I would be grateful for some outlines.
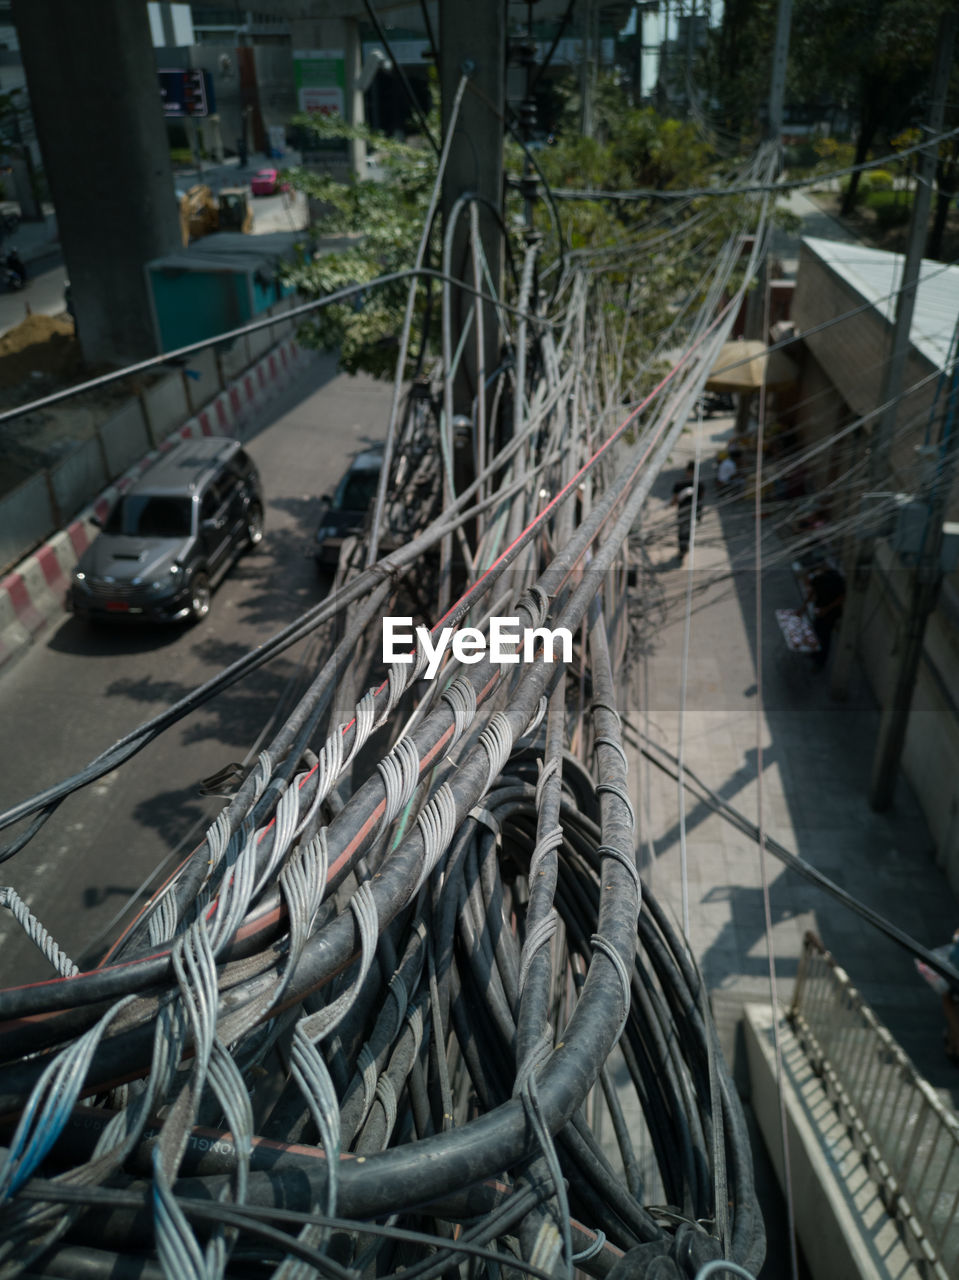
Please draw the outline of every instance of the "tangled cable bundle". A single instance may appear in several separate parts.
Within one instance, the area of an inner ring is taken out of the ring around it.
[[[369,538],[342,558],[337,590],[286,629],[62,782],[0,814],[0,830],[27,823],[0,854],[18,858],[70,793],[117,768],[165,729],[308,634],[322,655],[291,712],[259,753],[229,775],[236,789],[193,853],[168,877],[93,966],[79,970],[12,886],[1,900],[59,975],[49,981],[0,990],[0,1110],[6,1125],[0,1171],[0,1276],[280,1277],[599,1276],[689,1279],[715,1261],[757,1271],[765,1249],[742,1113],[718,1044],[702,982],[685,941],[641,882],[619,694],[633,620],[626,604],[628,538],[728,335],[764,238],[768,197],[751,203],[673,319],[640,403],[623,418],[623,335],[604,332],[611,285],[608,264],[564,260],[547,317],[534,238],[517,273],[517,306],[495,297],[470,196],[456,207],[470,222],[472,336],[482,372],[484,297],[496,303],[510,356],[475,387],[474,478],[457,490],[451,390],[466,339],[452,343],[450,271],[442,271],[442,352],[427,379],[439,389],[427,399],[400,396],[414,314],[412,277],[381,483]],[[377,661],[380,617],[414,597],[434,634],[508,615],[524,631],[564,628],[575,640],[571,656],[550,655],[541,636],[526,663],[447,657],[429,680],[425,644],[385,668]],[[741,283],[733,283],[745,231],[757,232]],[[771,177],[773,157],[761,155],[742,182]],[[410,506],[428,489],[419,533],[410,537]],[[617,282],[633,315],[638,289],[628,277]],[[427,274],[428,225],[414,271]],[[323,649],[323,626],[337,620],[338,635]],[[512,417],[512,431],[485,430]]]

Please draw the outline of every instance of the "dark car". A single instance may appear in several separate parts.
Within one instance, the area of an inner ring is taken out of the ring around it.
[[[263,537],[263,497],[257,469],[240,443],[225,438],[205,437],[183,441],[157,462],[111,509],[97,537],[78,561],[67,603],[78,617],[94,619],[139,619],[153,621],[199,621],[209,612],[212,587],[228,571],[240,551],[258,544]]]
[[[335,568],[338,562],[341,546],[345,538],[361,534],[365,527],[368,514],[375,500],[383,461],[382,450],[375,449],[361,452],[353,461],[340,482],[333,496],[324,498],[324,506],[316,533],[315,548],[316,559],[321,566]]]

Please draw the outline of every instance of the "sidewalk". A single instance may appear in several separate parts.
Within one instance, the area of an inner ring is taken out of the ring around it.
[[[42,206],[44,215],[43,221],[21,221],[16,229],[6,234],[0,243],[4,249],[15,246],[24,263],[28,263],[58,252],[60,248],[56,216],[52,204],[46,203]],[[13,201],[0,201],[0,215],[19,215],[20,205]]]
[[[787,559],[756,570],[752,500],[736,499],[717,508],[710,464],[704,466],[708,505],[696,535],[685,720],[685,763],[753,822],[758,821],[757,745],[762,748],[762,815],[769,834],[929,947],[948,941],[959,922],[959,907],[935,861],[934,845],[907,780],[898,778],[894,807],[882,816],[871,811],[865,798],[880,713],[860,673],[844,705],[830,700],[827,674],[816,670],[809,659],[787,650],[775,620],[775,608],[797,608],[800,594]],[[959,1102],[959,1071],[944,1058],[940,1002],[916,973],[911,957],[835,900],[797,877],[766,853],[778,1000],[789,1002],[805,930],[816,931],[925,1077],[954,1108]],[[745,1001],[770,999],[759,848],[712,811],[685,801],[690,943],[704,970],[728,1056],[733,1055],[733,1026]],[[650,548],[649,609],[662,609],[662,623],[652,636],[648,660],[649,705],[643,712],[643,676],[632,702],[637,725],[665,746],[678,753],[684,622],[690,559],[677,567],[675,523],[668,501],[673,483],[696,446],[693,423],[650,500],[649,521],[661,536]],[[645,877],[654,892],[682,919],[678,783],[638,759],[632,789],[643,815]],[[702,459],[711,460],[732,428],[731,418],[703,423]],[[774,534],[767,538],[766,559],[783,545]],[[762,591],[757,630],[757,586]]]

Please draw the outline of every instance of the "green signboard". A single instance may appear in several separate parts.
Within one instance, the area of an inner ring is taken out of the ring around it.
[[[345,58],[342,50],[318,51],[294,51],[294,79],[299,111],[329,115],[336,114],[345,115]]]

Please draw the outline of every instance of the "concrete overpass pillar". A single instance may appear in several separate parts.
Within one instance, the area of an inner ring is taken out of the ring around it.
[[[362,49],[358,21],[354,19],[329,18],[325,19],[293,19],[290,24],[294,57],[298,51],[315,50],[342,54],[344,62],[343,105],[343,117],[349,125],[361,125],[365,123],[365,107],[363,93],[359,86],[362,63]],[[351,173],[360,180],[366,176],[366,143],[360,140],[351,140],[348,144],[348,162]]]
[[[85,360],[91,364],[122,364],[157,353],[143,264],[179,247],[179,227],[167,137],[161,107],[146,4],[115,0],[14,0],[13,10],[38,138],[57,215],[59,231],[78,320],[78,333]]]

